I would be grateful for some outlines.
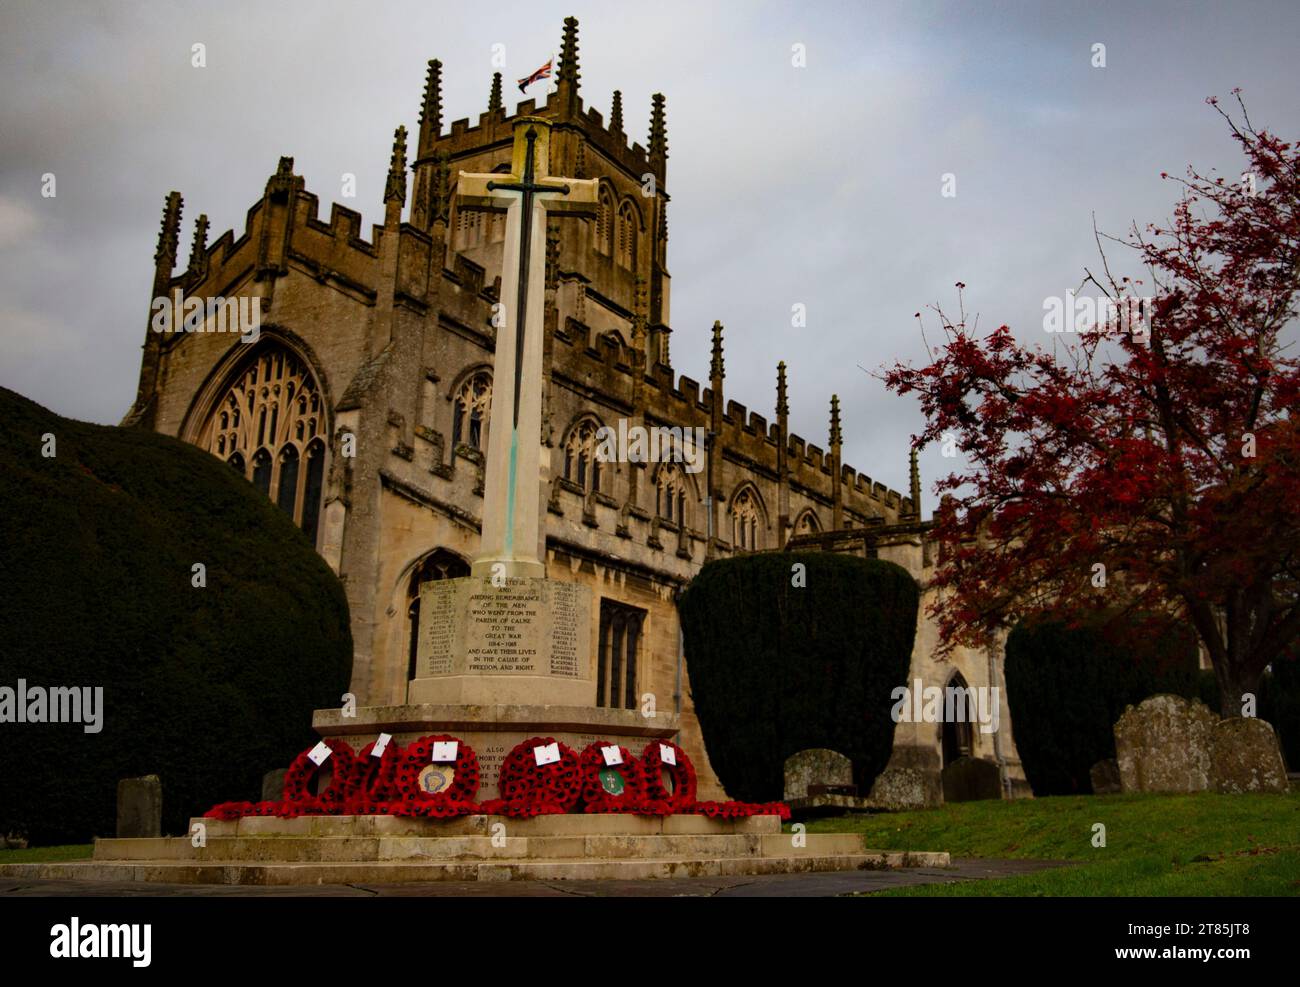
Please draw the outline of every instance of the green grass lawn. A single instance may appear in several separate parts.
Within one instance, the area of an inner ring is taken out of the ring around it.
[[[1073,861],[1075,865],[1013,878],[898,889],[887,894],[914,896],[1061,896],[1300,895],[1300,792],[1286,795],[1154,795],[1088,796],[958,803],[916,812],[837,817],[809,822],[809,832],[862,832],[870,849],[947,850],[954,857],[1019,858]],[[1093,847],[1094,824],[1104,824],[1106,847]]]
[[[93,843],[82,845],[61,845],[9,850],[0,849],[0,865],[12,863],[34,863],[55,862],[90,859],[93,851]]]

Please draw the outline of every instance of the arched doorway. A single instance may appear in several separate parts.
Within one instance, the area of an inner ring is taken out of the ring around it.
[[[941,728],[942,758],[944,767],[961,757],[973,755],[973,737],[970,719],[973,714],[973,702],[963,701],[959,704],[948,702],[949,690],[955,689],[968,690],[968,684],[960,672],[954,671],[947,684],[944,695],[944,713]],[[963,710],[963,719],[955,722],[947,713],[954,708]]]

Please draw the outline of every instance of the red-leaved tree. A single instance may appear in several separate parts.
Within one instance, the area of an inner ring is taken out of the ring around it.
[[[1300,364],[1292,347],[1300,276],[1300,151],[1253,125],[1238,95],[1239,112],[1227,113],[1212,99],[1247,160],[1239,181],[1188,170],[1170,223],[1132,231],[1124,240],[1147,273],[1138,281],[1112,274],[1103,251],[1101,272],[1084,283],[1112,306],[1086,331],[1046,337],[1042,345],[1023,346],[1005,325],[980,338],[962,311],[955,319],[938,312],[945,340],[928,366],[894,365],[884,376],[891,390],[918,394],[928,424],[914,445],[938,442],[959,446],[967,465],[936,484],[944,496],[934,524],[942,548],[934,609],[945,642],[990,646],[1001,629],[1047,610],[1066,616],[1138,614],[1191,623],[1213,662],[1225,717],[1242,714],[1242,695],[1255,692],[1262,672],[1300,639],[1300,434],[1295,413],[1300,386]]]

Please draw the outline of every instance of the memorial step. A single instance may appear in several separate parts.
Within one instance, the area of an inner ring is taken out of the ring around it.
[[[798,843],[792,834],[666,835],[593,835],[509,837],[451,836],[427,837],[366,837],[344,836],[310,837],[209,837],[204,847],[194,847],[188,838],[103,839],[96,842],[95,861],[178,861],[198,863],[275,861],[280,862],[347,862],[440,860],[669,858],[855,854],[863,852],[863,838],[853,834],[814,834],[801,836]]]
[[[644,816],[629,814],[596,814],[574,813],[515,819],[501,816],[474,815],[448,819],[429,819],[379,815],[355,816],[248,817],[232,820],[191,817],[189,832],[202,823],[206,836],[288,837],[364,836],[395,837],[489,836],[502,831],[511,836],[678,835],[781,834],[781,823],[776,815],[763,815],[737,819],[714,819],[698,815]]]
[[[814,834],[782,832],[779,818],[770,815],[728,820],[686,815],[656,817],[616,814],[569,814],[520,819],[481,815],[442,820],[379,816],[248,817],[236,820],[193,819],[192,827],[202,823],[206,846],[195,848],[190,837],[97,840],[92,861],[0,865],[0,875],[13,878],[263,885],[386,883],[499,880],[627,880],[695,876],[726,876],[949,865],[948,854],[869,850],[857,834]]]
[[[450,881],[573,880],[629,880],[795,873],[911,867],[944,867],[950,865],[947,853],[907,853],[896,850],[850,854],[758,856],[699,858],[619,858],[603,860],[557,859],[553,860],[503,859],[490,861],[258,862],[216,864],[172,861],[98,861],[0,865],[0,876],[30,880],[40,879],[274,886],[415,883]]]

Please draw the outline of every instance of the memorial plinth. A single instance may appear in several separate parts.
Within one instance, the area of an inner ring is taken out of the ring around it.
[[[422,587],[416,675],[408,690],[409,703],[462,704],[504,704],[527,703],[595,705],[595,688],[591,659],[592,597],[588,586],[543,578],[511,578],[471,577],[430,582]]]
[[[454,735],[475,749],[480,765],[480,799],[497,797],[500,765],[511,748],[533,736],[550,736],[579,751],[595,741],[619,744],[639,753],[649,741],[675,739],[680,725],[675,715],[597,706],[592,645],[592,592],[586,585],[546,578],[475,576],[429,582],[422,587],[415,678],[409,683],[407,704],[357,708],[353,717],[337,709],[317,710],[312,725],[321,736],[348,741],[358,748],[383,731],[403,745],[435,732]]]
[[[638,754],[652,740],[673,740],[680,729],[678,716],[660,711],[652,716],[643,716],[639,710],[614,709],[589,705],[557,705],[526,703],[448,704],[425,703],[357,708],[355,716],[344,716],[341,709],[316,710],[312,727],[323,737],[344,740],[358,749],[383,731],[404,745],[430,734],[445,733],[458,737],[475,750],[480,766],[479,800],[497,798],[500,767],[507,753],[516,745],[533,736],[550,736],[579,751],[595,741],[619,744]]]

